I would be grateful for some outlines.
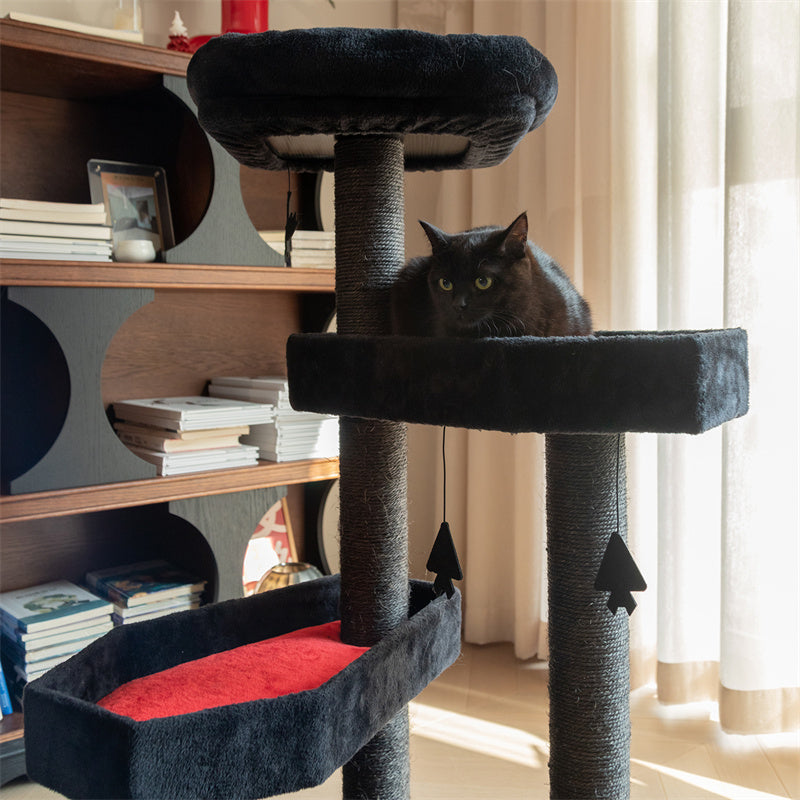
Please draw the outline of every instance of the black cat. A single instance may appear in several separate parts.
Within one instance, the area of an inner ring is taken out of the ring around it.
[[[528,217],[524,212],[508,228],[484,227],[450,235],[421,220],[432,249],[432,255],[410,260],[401,271],[391,293],[392,330],[397,334],[474,337],[544,336],[590,335],[592,331],[591,315],[588,305],[556,262],[528,239]]]

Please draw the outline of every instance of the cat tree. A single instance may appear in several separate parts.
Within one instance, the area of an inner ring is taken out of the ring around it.
[[[118,630],[30,686],[26,694],[26,746],[31,777],[74,797],[256,797],[313,784],[343,763],[345,798],[404,798],[409,796],[407,701],[456,657],[459,645],[458,595],[433,598],[430,584],[412,583],[410,607],[407,562],[404,422],[547,433],[547,501],[550,599],[551,791],[554,798],[629,796],[627,616],[608,611],[608,593],[593,588],[610,535],[625,532],[624,431],[701,432],[747,411],[746,336],[737,330],[658,334],[604,334],[593,338],[478,340],[439,340],[389,336],[388,290],[403,262],[403,174],[406,169],[478,168],[502,162],[526,133],[541,124],[556,98],[556,74],[545,58],[519,37],[439,36],[414,31],[324,29],[217,37],[198,52],[190,65],[189,84],[203,127],[243,164],[271,169],[334,169],[336,176],[336,291],[338,334],[292,336],[286,351],[294,407],[341,415],[341,581],[330,579]],[[97,706],[96,701],[128,680],[252,641],[333,619],[341,613],[343,642],[370,648],[317,690],[136,723]]]

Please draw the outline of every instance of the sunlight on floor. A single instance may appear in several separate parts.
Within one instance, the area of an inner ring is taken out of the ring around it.
[[[413,702],[409,705],[411,724],[414,735],[491,757],[512,762],[519,765],[536,769],[546,767],[549,749],[546,741],[526,731],[453,712],[443,715],[440,709]]]
[[[632,758],[630,763],[640,765],[654,771],[659,774],[673,778],[689,786],[694,787],[711,795],[732,800],[783,800],[786,795],[778,795],[753,789],[698,775],[657,764],[647,762]]]

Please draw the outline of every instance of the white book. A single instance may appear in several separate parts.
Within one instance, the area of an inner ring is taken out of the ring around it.
[[[200,607],[199,599],[180,606],[174,606],[169,608],[153,609],[144,608],[143,613],[132,616],[124,617],[114,614],[113,619],[116,625],[130,624],[155,619],[183,611],[195,609]]]
[[[0,202],[0,219],[36,222],[47,222],[81,224],[90,224],[107,225],[106,213],[104,208],[99,211],[84,211],[76,212],[45,209],[29,209],[5,208]]]
[[[228,427],[239,424],[264,424],[273,420],[274,410],[273,405],[255,403],[233,399],[197,396],[182,397],[152,398],[121,401],[113,403],[114,413],[118,419],[131,422],[140,422],[179,431],[204,430],[221,427]]]
[[[142,433],[133,433],[125,431],[118,431],[118,435],[121,441],[127,445],[139,447],[161,453],[173,453],[202,451],[233,447],[240,444],[239,434],[234,435],[212,436],[210,431],[208,436],[201,439],[190,440],[166,438],[159,435],[150,435]]]
[[[90,225],[48,222],[34,222],[15,220],[0,219],[0,233],[7,234],[17,234],[59,237],[71,239],[84,239],[111,240],[111,227],[106,225]]]
[[[62,656],[50,661],[26,667],[14,662],[14,669],[16,674],[24,681],[30,682],[42,676],[54,667],[69,660],[74,654]]]
[[[202,472],[249,467],[257,466],[261,453],[257,453],[255,458],[244,457],[239,460],[233,460],[215,464],[201,465],[179,465],[175,466],[167,465],[158,467],[158,475],[163,476],[173,476],[190,474]]]
[[[250,436],[257,438],[262,438],[266,436],[276,436],[280,438],[334,436],[339,434],[339,419],[335,417],[322,420],[300,420],[296,422],[286,421],[265,425],[253,426]]]
[[[74,636],[75,632],[81,632],[89,626],[95,626],[105,621],[105,616],[63,624],[55,628],[27,632],[16,627],[11,619],[0,613],[0,628],[11,638],[25,646],[27,642],[56,635]]]
[[[149,602],[139,605],[128,606],[120,604],[115,604],[113,616],[123,620],[134,619],[151,613],[181,610],[198,607],[201,599],[201,592],[192,592],[188,595],[175,596],[153,602]]]
[[[290,413],[278,413],[275,417],[274,424],[280,428],[286,428],[317,425],[327,425],[331,427],[335,427],[334,423],[338,423],[338,417],[314,412],[305,412],[293,411]]]
[[[252,388],[288,391],[289,387],[288,378],[279,376],[258,376],[254,377],[232,376],[220,376],[212,378],[211,384],[234,386],[244,386]]]
[[[80,253],[66,251],[62,252],[47,252],[49,253],[7,250],[5,248],[0,248],[0,257],[8,259],[43,260],[102,262],[112,262],[111,255],[103,255]]]
[[[73,239],[51,236],[36,236],[5,233],[0,235],[0,245],[7,246],[14,245],[17,249],[44,250],[48,249],[79,248],[87,252],[110,253],[113,246],[111,240]]]
[[[245,400],[270,404],[277,410],[291,410],[288,392],[246,387],[230,386],[210,384],[208,388],[210,396],[222,398]]]
[[[131,451],[158,467],[158,474],[162,476],[186,474],[195,472],[256,465],[259,457],[259,447],[242,444],[234,448],[223,448],[218,450],[200,451],[189,453],[172,453],[166,454],[131,446]]]
[[[14,663],[26,668],[31,667],[36,668],[40,665],[50,664],[54,660],[69,656],[77,652],[93,641],[105,634],[107,630],[100,633],[88,635],[79,640],[60,642],[50,646],[33,650],[29,649],[23,649],[6,638],[2,638],[2,645],[4,656]],[[113,627],[110,614],[109,616],[109,625]]]
[[[246,435],[250,430],[250,425],[238,425],[208,430],[180,431],[169,430],[161,427],[133,422],[118,421],[114,423],[114,428],[119,432],[152,436],[187,442],[193,442],[206,439],[212,435],[216,437]]]
[[[138,447],[132,447],[131,449],[154,463],[160,463],[176,465],[210,463],[235,459],[241,456],[253,455],[257,448],[244,444],[240,444],[232,447],[173,453],[165,453]]]
[[[16,629],[9,627],[4,620],[2,626],[2,633],[11,641],[28,652],[39,650],[63,643],[79,641],[85,638],[98,636],[102,635],[113,627],[110,617],[104,616],[97,621],[89,620],[77,627],[70,626],[70,630],[55,629],[36,635],[25,634]]]
[[[24,632],[53,629],[65,624],[70,624],[110,614],[112,610],[111,604],[92,593],[68,581],[54,581],[48,583],[7,592],[0,594],[0,611],[5,619],[14,627]]]
[[[335,231],[318,231],[296,230],[291,238],[293,252],[298,249],[310,249],[331,250],[335,249]],[[285,231],[279,230],[263,230],[258,232],[263,241],[273,246],[277,245],[283,250],[285,243]]]
[[[7,209],[64,212],[74,214],[91,213],[105,213],[105,203],[101,201],[97,203],[75,203],[32,200],[23,198],[12,198],[0,197],[0,209]]]
[[[253,426],[249,436],[260,439],[267,437],[282,439],[317,438],[328,435],[339,435],[338,419],[323,423],[317,422],[304,423],[295,425],[276,425],[276,424]]]

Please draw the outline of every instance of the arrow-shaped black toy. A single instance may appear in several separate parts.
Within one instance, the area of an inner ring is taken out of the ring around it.
[[[427,570],[436,573],[433,588],[434,593],[437,597],[445,592],[449,599],[456,592],[452,580],[462,580],[463,575],[450,530],[448,522],[442,522],[426,565]]]
[[[618,533],[614,533],[610,538],[597,575],[594,586],[595,590],[611,592],[607,605],[614,615],[620,606],[624,606],[630,617],[637,604],[630,592],[635,591],[644,591],[647,587],[646,583],[634,561],[623,539]]]

